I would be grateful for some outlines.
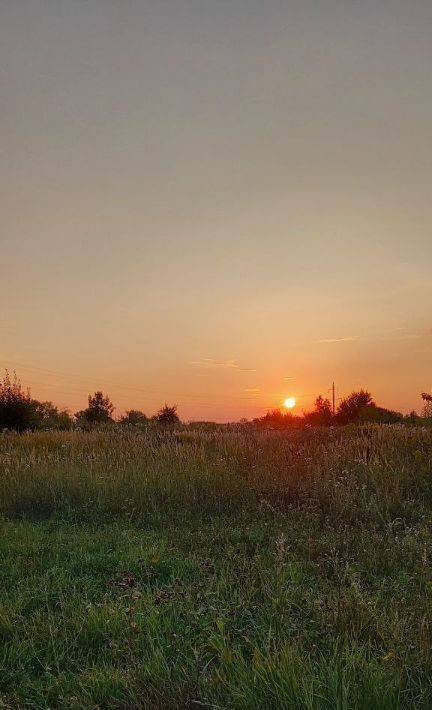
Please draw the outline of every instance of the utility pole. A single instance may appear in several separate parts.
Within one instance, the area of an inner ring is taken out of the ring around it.
[[[332,387],[332,408],[333,418],[335,415],[335,384],[333,380]]]

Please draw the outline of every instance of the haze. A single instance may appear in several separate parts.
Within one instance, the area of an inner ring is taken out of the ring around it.
[[[419,393],[432,388],[432,200],[431,126],[432,4],[427,0],[400,1],[154,0],[2,0],[0,7],[1,155],[0,168],[2,277],[0,283],[0,368],[15,369],[36,397],[75,409],[84,407],[87,393],[100,388],[107,392],[120,412],[134,406],[151,415],[164,402],[177,402],[182,418],[226,420],[257,416],[294,395],[299,409],[308,407],[319,392],[326,396],[334,379],[339,397],[357,387],[367,387],[381,405],[405,411],[421,407]]]

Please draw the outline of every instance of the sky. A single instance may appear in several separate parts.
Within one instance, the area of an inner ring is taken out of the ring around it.
[[[370,390],[379,404],[404,411],[421,408],[420,391],[432,391],[432,2],[423,0],[121,0],[0,0],[0,258],[0,370],[14,368],[35,397],[51,400],[74,411],[85,406],[88,393],[100,388],[112,398],[117,414],[134,407],[152,415],[164,402],[177,403],[182,419],[234,420],[259,416],[294,395],[298,412],[310,408],[317,394],[327,395],[334,380],[338,399],[359,386]]]

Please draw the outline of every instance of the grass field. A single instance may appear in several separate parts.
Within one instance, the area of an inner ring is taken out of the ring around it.
[[[231,430],[126,431],[51,433],[0,436],[0,708],[143,708],[159,710],[187,708],[373,710],[432,708],[432,429],[376,427],[278,432]]]

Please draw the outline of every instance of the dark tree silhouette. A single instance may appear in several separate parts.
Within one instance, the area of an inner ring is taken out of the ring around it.
[[[422,415],[426,418],[432,418],[432,395],[425,392],[424,391],[421,395],[422,398],[424,403]]]
[[[73,421],[68,411],[64,409],[60,410],[51,402],[41,402],[33,400],[38,421],[37,424],[38,428],[47,429],[66,430],[71,429],[73,425]]]
[[[129,410],[121,417],[120,421],[122,424],[133,425],[145,424],[148,420],[147,416],[141,411],[137,410]]]
[[[343,400],[341,402],[338,408],[337,415],[337,421],[341,424],[346,424],[359,421],[364,415],[365,408],[374,407],[375,405],[369,392],[362,389],[361,391],[353,392]]]
[[[177,405],[168,406],[166,403],[163,408],[159,410],[155,417],[157,422],[164,425],[173,425],[181,422],[177,413]]]
[[[36,428],[38,420],[35,404],[30,395],[30,390],[24,391],[16,374],[11,378],[8,371],[6,370],[3,378],[0,382],[0,429],[8,429],[20,432],[28,429],[32,429]]]
[[[102,423],[111,422],[114,409],[114,407],[109,398],[102,393],[102,391],[96,391],[93,396],[89,395],[88,398],[88,407],[84,410],[78,412],[74,415],[78,420],[82,420],[88,423]]]
[[[305,423],[314,426],[329,426],[332,422],[333,418],[331,404],[328,398],[324,399],[320,394],[316,399],[314,405],[314,410],[304,415]]]

